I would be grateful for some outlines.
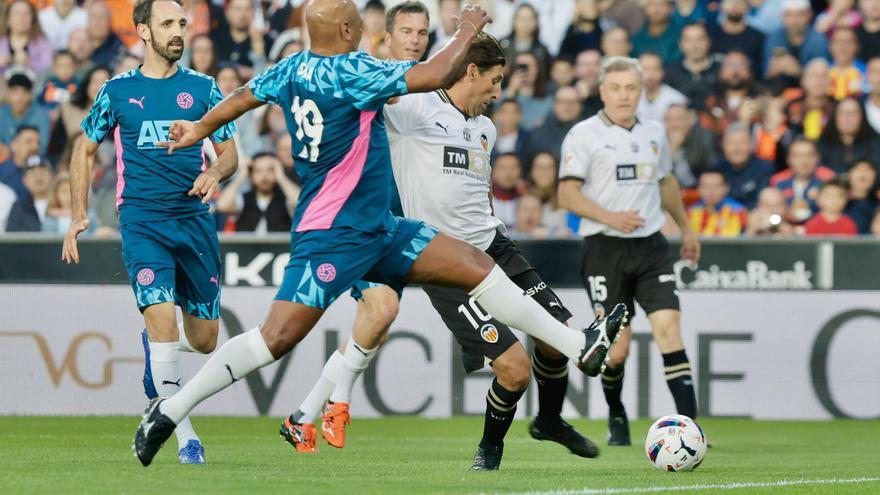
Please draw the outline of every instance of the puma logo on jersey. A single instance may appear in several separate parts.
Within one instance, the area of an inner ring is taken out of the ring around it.
[[[143,110],[144,109],[143,102],[144,98],[145,100],[145,96],[143,96],[138,100],[133,98],[129,98],[128,103],[136,104],[138,106]]]
[[[448,129],[449,125],[445,125],[445,126],[439,122],[436,122],[435,120],[435,125],[440,128],[443,129],[447,136],[448,135],[449,135]]]

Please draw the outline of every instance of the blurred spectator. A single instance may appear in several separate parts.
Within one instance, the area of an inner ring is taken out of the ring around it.
[[[687,213],[692,228],[697,235],[710,236],[735,237],[740,235],[745,227],[747,211],[743,204],[729,197],[730,187],[724,175],[717,171],[710,170],[700,174],[698,190],[700,200],[688,208]]]
[[[601,40],[601,50],[605,57],[620,56],[628,56],[632,51],[632,45],[629,35],[624,28],[620,26],[616,26],[603,33]]]
[[[257,124],[265,114],[274,110],[280,112],[280,107],[270,105],[253,112],[247,112],[236,119],[236,131],[234,136],[240,157],[252,157],[260,151],[266,149],[271,149],[273,138],[269,138],[269,143],[265,143],[260,138]],[[221,64],[216,73],[215,77],[217,84],[223,95],[227,96],[245,83],[238,65],[226,62]],[[266,148],[267,144],[271,147]]]
[[[537,61],[538,72],[545,72],[549,66],[551,57],[546,46],[540,42],[540,27],[537,12],[530,3],[522,3],[516,10],[513,22],[513,30],[508,36],[498,41],[503,49],[507,61],[518,59],[518,54],[531,53]],[[517,70],[518,67],[511,67],[510,70]]]
[[[461,0],[439,0],[438,4],[439,22],[436,28],[429,33],[428,47],[423,60],[432,56],[449,41],[456,30],[455,18],[461,13]],[[508,57],[508,61],[513,60]]]
[[[551,83],[554,91],[560,87],[571,86],[575,83],[576,79],[572,60],[565,58],[557,58],[553,63],[551,67],[550,74]]]
[[[875,212],[871,222],[870,232],[875,236],[880,237],[880,207]]]
[[[540,42],[548,49],[550,56],[557,56],[559,51],[560,46],[566,31],[572,20],[575,7],[576,0],[520,0],[516,2],[521,5],[527,3],[533,6],[536,11],[538,23],[540,24]]]
[[[812,12],[810,2],[806,0],[783,0],[783,28],[767,35],[765,43],[764,54],[765,60],[762,66],[770,70],[772,66],[771,58],[776,57],[783,58],[788,55],[801,66],[816,58],[828,58],[826,37],[811,28]]]
[[[377,49],[382,42],[385,29],[385,6],[381,0],[368,0],[362,11],[363,27],[360,49],[374,56],[377,56]]]
[[[774,172],[774,165],[753,155],[751,133],[748,127],[740,123],[733,123],[725,130],[722,141],[722,159],[713,166],[712,170],[717,170],[724,174],[730,187],[730,196],[750,208],[754,207],[757,202],[760,191],[765,188]]]
[[[551,109],[553,105],[552,95],[548,94],[547,89],[548,83],[545,71],[539,66],[536,56],[530,52],[525,52],[517,55],[514,62],[514,71],[511,75],[503,96],[508,99],[515,98],[521,106],[523,117],[522,126],[529,130],[540,124]]]
[[[114,76],[132,71],[138,69],[143,62],[141,57],[133,53],[127,52],[115,67],[113,73]]]
[[[492,151],[493,159],[498,155],[508,153],[513,153],[517,155],[522,162],[526,159],[526,150],[530,135],[528,131],[521,126],[522,115],[520,107],[516,100],[503,100],[499,105],[493,117],[497,128],[497,136],[495,144]]]
[[[542,205],[541,224],[553,230],[556,237],[567,237],[572,233],[568,228],[568,212],[558,206],[558,159],[550,153],[539,153],[533,158],[528,176],[530,186],[529,193],[539,199]]]
[[[37,12],[33,4],[25,0],[14,0],[6,5],[0,28],[0,75],[12,66],[24,67],[38,75],[50,68],[52,61],[53,49],[52,45],[44,35],[37,18]]]
[[[870,226],[873,214],[877,207],[877,171],[871,163],[866,161],[857,161],[847,171],[847,180],[849,187],[849,198],[844,213],[854,220],[860,233],[865,234],[870,232]]]
[[[739,118],[739,107],[748,101],[755,95],[753,74],[748,57],[740,51],[731,51],[724,58],[719,72],[720,94],[709,96],[701,113],[701,124],[719,135],[723,134],[728,125]]]
[[[541,125],[532,130],[526,152],[527,156],[527,163],[540,152],[548,152],[558,159],[562,142],[568,132],[575,124],[581,120],[582,107],[576,91],[573,87],[558,88],[554,98],[553,109]],[[525,170],[525,175],[528,175],[528,170]]]
[[[684,26],[700,22],[706,23],[709,16],[709,2],[705,0],[674,0],[674,9],[672,22],[680,26]],[[717,2],[712,1],[712,7],[717,8]]]
[[[818,210],[816,202],[821,184],[835,176],[834,171],[826,167],[820,166],[820,158],[815,142],[802,138],[798,138],[790,145],[787,158],[788,168],[771,177],[770,185],[782,191],[788,204],[788,219],[797,224],[803,223]]]
[[[714,92],[718,83],[718,75],[721,65],[717,59],[710,55],[710,40],[706,27],[700,23],[687,26],[683,28],[679,45],[684,58],[671,64],[665,72],[665,82],[682,93],[688,100],[691,107],[699,110],[703,109],[706,101]]]
[[[855,28],[859,41],[860,48],[858,58],[864,62],[868,62],[873,58],[880,56],[880,0],[859,0],[858,4],[862,19],[862,24]]]
[[[189,44],[190,56],[189,67],[196,71],[215,77],[217,74],[217,62],[215,54],[213,41],[209,35],[205,34],[200,34],[193,37]]]
[[[687,103],[686,97],[680,92],[668,85],[663,83],[664,71],[660,57],[653,53],[644,53],[639,58],[642,70],[643,87],[636,113],[639,119],[647,120],[662,121],[670,105]]]
[[[5,232],[8,218],[12,207],[15,203],[17,199],[15,192],[11,188],[4,184],[0,183],[0,233]]]
[[[832,179],[821,185],[817,200],[820,211],[807,221],[804,225],[804,233],[808,236],[835,235],[858,235],[858,227],[852,219],[843,213],[847,203],[848,188],[844,180]]]
[[[866,76],[870,90],[864,101],[864,110],[866,119],[876,133],[880,133],[880,58],[872,58],[867,65]],[[880,4],[880,0],[876,1]]]
[[[543,223],[542,212],[542,204],[540,199],[532,194],[527,193],[520,196],[515,206],[515,222],[509,230],[511,238],[516,239],[523,239],[540,240],[552,238],[564,237],[567,232],[567,228],[559,234],[559,228],[547,226]]]
[[[587,50],[579,54],[576,60],[575,69],[576,81],[574,86],[582,103],[582,111],[585,116],[591,116],[597,113],[601,109],[603,105],[598,93],[598,79],[600,71],[602,57],[598,50]]]
[[[74,76],[76,68],[74,59],[70,52],[62,49],[56,52],[53,57],[51,72],[46,80],[38,99],[39,103],[45,106],[50,112],[58,107],[58,105],[65,103],[70,100],[72,94],[76,91],[78,84]]]
[[[785,157],[788,147],[795,137],[795,133],[787,124],[784,111],[784,102],[782,98],[767,94],[760,97],[749,100],[740,107],[739,115],[740,121],[747,125],[751,122],[755,144],[755,155],[764,160],[775,163],[777,169],[783,169],[786,165]]]
[[[799,133],[812,140],[818,140],[834,110],[834,102],[828,92],[830,87],[829,64],[823,59],[815,59],[805,66],[801,80],[802,95],[789,103],[784,110],[788,124],[795,132]]]
[[[55,50],[67,49],[71,32],[78,28],[85,28],[88,23],[88,17],[84,9],[78,6],[76,0],[53,0],[50,6],[43,8],[38,15],[39,22],[43,32]]]
[[[107,5],[111,13],[111,30],[118,36],[125,46],[127,50],[141,47],[143,43],[137,32],[136,26],[133,22],[133,12],[136,1],[128,0],[103,0]]]
[[[753,69],[757,75],[765,73],[761,66],[764,60],[763,54],[765,39],[765,35],[760,31],[747,25],[745,19],[750,9],[749,0],[725,0],[721,3],[724,16],[721,22],[710,29],[711,44],[713,53],[725,54],[732,50],[741,51],[747,55],[753,63]]]
[[[873,164],[880,164],[880,139],[865,119],[862,106],[857,99],[850,97],[842,100],[838,103],[830,120],[819,140],[819,148],[823,163],[838,173],[844,172],[852,162],[866,160]]]
[[[680,28],[673,24],[671,19],[672,13],[672,6],[669,0],[646,0],[644,6],[645,14],[647,21],[643,29],[632,37],[633,50],[632,55],[636,57],[646,52],[656,52],[663,60],[664,64],[669,64],[681,58],[681,53],[678,46],[680,37]]]
[[[830,39],[830,49],[833,63],[830,69],[829,74],[831,81],[831,95],[835,100],[840,100],[848,96],[861,96],[866,87],[865,64],[856,59],[858,51],[858,40],[854,31],[847,28],[835,29]]]
[[[89,71],[69,101],[61,106],[60,121],[53,134],[53,145],[63,149],[71,139],[82,132],[81,124],[88,113],[103,84],[112,76],[108,68],[100,66],[96,66]]]
[[[42,231],[47,233],[61,235],[65,234],[72,221],[72,209],[70,185],[70,178],[67,172],[57,174],[51,182],[46,214],[42,226]]]
[[[68,49],[74,58],[76,66],[76,79],[81,81],[85,72],[92,68],[91,53],[92,55],[92,48],[87,29],[83,28],[75,28],[70,34],[68,45]]]
[[[10,212],[6,228],[7,232],[41,232],[43,222],[46,216],[49,195],[52,182],[52,171],[50,165],[37,156],[33,156],[27,160],[27,166],[22,179],[28,194],[20,195]]]
[[[10,158],[0,164],[0,182],[12,189],[17,198],[25,197],[28,193],[23,180],[24,172],[27,167],[28,159],[38,154],[40,146],[40,137],[39,130],[35,127],[27,125],[22,125],[16,131],[10,147],[11,151]]]
[[[272,153],[264,152],[256,155],[249,163],[239,167],[237,174],[222,191],[217,203],[217,211],[229,215],[237,215],[234,228],[238,232],[253,232],[259,234],[270,232],[288,232],[291,226],[291,212],[295,206],[300,190],[285,174],[280,160]],[[251,190],[243,194],[240,192],[244,183],[250,178]]]
[[[38,129],[40,133],[40,155],[45,154],[49,140],[49,115],[46,109],[35,100],[33,92],[33,82],[29,76],[23,73],[15,73],[7,78],[7,103],[0,105],[0,145],[5,146],[9,145],[17,129],[22,126],[32,126]],[[0,157],[6,154],[0,151]]]
[[[859,11],[854,8],[854,0],[829,0],[828,4],[828,8],[815,17],[814,28],[817,32],[830,36],[839,29],[854,29],[863,23]]]
[[[751,11],[747,17],[747,24],[767,35],[782,28],[782,13],[784,0],[750,0]]]
[[[787,221],[787,204],[782,191],[769,186],[760,192],[757,206],[749,212],[745,234],[749,236],[768,235],[777,235],[788,236],[794,234],[795,228]]]
[[[600,0],[599,7],[603,24],[603,28],[609,29],[614,26],[623,26],[631,37],[645,26],[645,13],[639,5],[639,2],[635,0]],[[604,24],[608,24],[607,28]]]
[[[522,164],[515,154],[498,154],[492,167],[492,204],[494,213],[505,225],[510,226],[515,224],[517,198],[521,195],[522,191],[520,186],[522,174]]]
[[[96,66],[114,67],[128,50],[121,39],[112,29],[112,13],[106,3],[100,0],[93,0],[88,8],[88,24],[87,28],[88,36],[92,49],[91,60]]]
[[[254,74],[261,72],[266,62],[266,43],[263,34],[254,21],[254,4],[252,0],[228,0],[225,5],[224,12],[226,21],[225,25],[219,29],[210,31],[218,64],[222,62],[230,62],[243,67],[244,78],[248,79]]]
[[[572,21],[563,39],[559,52],[559,57],[565,57],[573,60],[580,52],[589,49],[598,49],[603,39],[603,34],[599,22],[599,13],[597,0],[577,0]]]
[[[683,188],[691,188],[696,186],[698,177],[711,165],[717,161],[717,154],[714,135],[706,129],[698,125],[695,113],[682,104],[673,104],[668,108],[664,118],[673,166],[673,172]]]

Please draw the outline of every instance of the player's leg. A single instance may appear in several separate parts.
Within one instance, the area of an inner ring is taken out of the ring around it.
[[[636,313],[633,298],[634,289],[627,273],[626,261],[629,257],[628,251],[632,243],[631,240],[596,235],[585,238],[582,249],[582,280],[596,314],[600,317],[612,306],[621,302],[627,305],[629,322]],[[631,335],[628,325],[621,330],[618,340],[609,349],[605,370],[600,375],[606,402],[609,407],[608,425],[609,431],[608,446],[624,446],[631,445],[627,415],[621,399],[625,364],[629,351]]]
[[[167,226],[175,221],[132,223],[122,226],[123,256],[145,324],[142,338],[145,354],[144,390],[148,398],[165,397],[175,394],[182,384],[182,373],[179,357],[179,333],[176,316],[177,290],[177,280],[174,256],[174,234],[176,230]],[[184,449],[190,441],[198,442],[198,438],[188,418],[183,418],[174,430],[178,441],[179,460],[183,463],[205,463],[202,450],[191,456],[184,456]]]
[[[296,411],[290,417],[290,421],[295,424],[313,424],[319,413],[322,417],[322,435],[333,447],[342,448],[345,444],[345,428],[350,422],[349,408],[351,391],[356,380],[369,365],[377,352],[380,345],[385,341],[389,327],[397,315],[399,307],[397,292],[387,286],[359,281],[352,290],[352,297],[358,302],[352,336],[349,340],[333,353],[323,367],[320,378]],[[314,446],[303,444],[297,446],[298,452],[315,452]]]
[[[135,435],[134,446],[137,456],[143,465],[148,466],[177,423],[187,416],[196,405],[253,371],[269,364],[283,356],[305,337],[318,321],[327,307],[343,292],[352,286],[378,259],[382,250],[381,241],[357,231],[339,229],[331,231],[312,231],[293,235],[292,244],[296,247],[286,268],[284,277],[265,323],[231,339],[218,349],[195,376],[173,397],[162,400],[156,399],[149,404]],[[286,419],[279,433],[290,443],[305,432],[292,427]]]
[[[680,305],[676,290],[676,279],[673,268],[676,257],[665,238],[658,233],[644,241],[646,252],[636,285],[636,298],[647,314],[652,328],[653,337],[663,357],[666,381],[675,402],[678,412],[694,419],[697,414],[696,400],[690,363],[686,354],[681,334]]]
[[[470,373],[483,368],[488,362],[495,373],[495,377],[487,393],[483,434],[474,457],[471,469],[477,471],[491,471],[499,468],[503,452],[503,441],[509,429],[516,411],[516,405],[529,383],[529,361],[527,353],[509,327],[493,318],[472,298],[465,292],[453,288],[425,285],[423,288],[431,303],[462,348],[462,363],[466,372]]]
[[[535,439],[553,441],[561,444],[577,455],[584,457],[594,457],[598,455],[598,447],[591,441],[579,433],[568,423],[560,418],[568,383],[568,360],[566,356],[540,340],[533,339],[535,344],[532,366],[538,387],[539,408],[537,417],[529,424],[530,435]],[[522,255],[513,241],[498,232],[492,243],[486,251],[506,273],[512,281],[558,321],[566,325],[573,316],[552,289],[543,281],[538,273]]]
[[[524,294],[522,289],[512,282],[487,254],[466,243],[442,234],[437,234],[426,243],[421,243],[418,250],[410,249],[417,257],[408,271],[407,278],[411,282],[452,287],[469,292],[487,311],[500,321],[547,343],[578,363],[582,370],[590,376],[596,376],[603,368],[607,349],[618,333],[620,324],[625,315],[624,308],[617,308],[609,314],[608,318],[599,321],[583,332],[572,330],[556,320],[533,300]]]

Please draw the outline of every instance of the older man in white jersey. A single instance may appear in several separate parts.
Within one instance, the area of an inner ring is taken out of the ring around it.
[[[624,57],[611,57],[602,63],[599,89],[604,108],[596,115],[574,126],[563,141],[559,193],[560,205],[581,217],[580,234],[586,238],[583,247],[583,281],[598,316],[618,303],[626,304],[631,318],[635,311],[634,300],[647,312],[655,341],[663,356],[667,382],[679,413],[694,419],[697,412],[691,370],[681,337],[680,312],[673,269],[675,258],[660,230],[666,221],[664,210],[669,213],[682,231],[681,257],[697,263],[701,247],[689,224],[682,201],[678,182],[673,173],[668,143],[661,123],[637,119],[636,112],[642,90],[642,73],[638,60]],[[632,338],[628,325],[609,352],[609,363],[602,375],[603,388],[609,407],[609,445],[630,445],[628,422],[620,399],[624,365]]]

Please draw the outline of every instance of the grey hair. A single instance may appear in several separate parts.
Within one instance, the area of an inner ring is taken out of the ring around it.
[[[617,56],[605,58],[602,62],[600,74],[598,80],[600,85],[604,83],[606,75],[613,72],[622,72],[630,70],[634,70],[637,74],[640,84],[643,79],[641,66],[638,59],[629,57]]]
[[[727,126],[723,134],[723,137],[728,137],[729,135],[741,132],[747,134],[751,139],[751,130],[749,126],[741,122],[737,121],[738,122],[734,122]]]

